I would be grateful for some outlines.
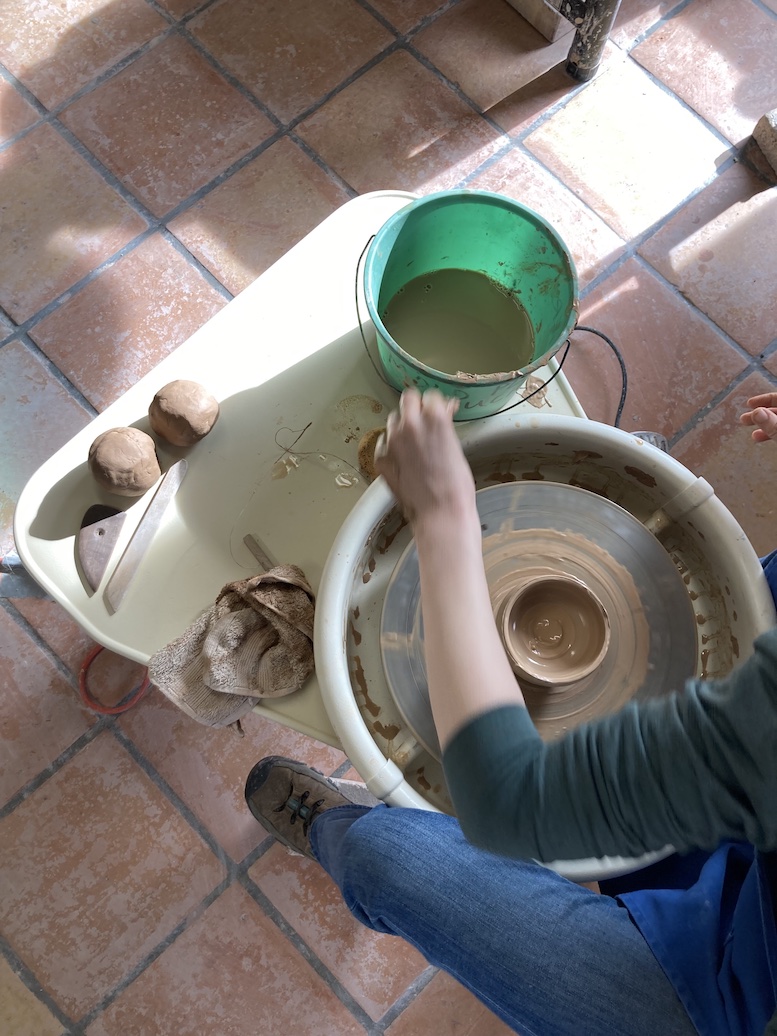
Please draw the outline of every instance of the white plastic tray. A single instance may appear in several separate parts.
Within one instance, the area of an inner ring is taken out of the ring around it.
[[[254,574],[258,566],[243,542],[244,534],[255,533],[274,560],[299,564],[317,590],[326,557],[343,522],[367,485],[356,469],[358,440],[364,431],[383,423],[398,397],[378,376],[365,353],[358,327],[354,294],[357,262],[371,235],[414,195],[385,190],[347,202],[37,470],[24,489],[16,509],[14,529],[19,556],[30,573],[98,643],[144,664],[157,649],[177,637],[228,581]],[[223,413],[211,434],[188,452],[159,446],[163,471],[178,456],[187,455],[190,468],[117,614],[107,612],[101,591],[148,502],[148,495],[130,504],[120,541],[98,592],[92,595],[84,587],[75,564],[75,540],[83,514],[92,502],[122,504],[98,488],[85,465],[89,446],[98,433],[115,426],[135,425],[149,432],[147,409],[156,390],[177,377],[202,382],[220,401]],[[258,712],[332,745],[340,744],[325,710],[315,676],[299,693],[260,705]],[[585,416],[563,374],[523,409],[538,405],[549,415]],[[515,423],[515,413],[485,419],[492,425]],[[288,456],[284,451],[307,425],[311,425]],[[370,346],[374,341],[372,330],[365,329]],[[543,379],[553,368],[537,372]],[[368,320],[362,299],[361,318]]]

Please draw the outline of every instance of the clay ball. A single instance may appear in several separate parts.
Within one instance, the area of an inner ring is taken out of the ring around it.
[[[201,384],[186,380],[176,380],[166,385],[156,393],[149,409],[149,418],[152,429],[160,436],[175,446],[184,447],[193,445],[210,432],[219,415],[219,403]]]
[[[357,452],[359,470],[371,481],[376,477],[375,463],[375,452],[377,444],[381,436],[385,431],[385,427],[379,427],[370,430],[363,435],[359,442]]]
[[[124,496],[138,496],[147,491],[162,474],[157,457],[154,440],[147,433],[132,427],[120,427],[104,432],[95,439],[89,450],[88,463],[93,476],[100,485],[114,493]]]

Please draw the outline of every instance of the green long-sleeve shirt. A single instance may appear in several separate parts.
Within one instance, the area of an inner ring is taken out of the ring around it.
[[[465,835],[477,845],[504,855],[542,860],[591,858],[606,855],[634,856],[672,844],[678,851],[694,847],[711,849],[723,838],[742,839],[765,851],[777,850],[777,632],[775,628],[757,639],[753,655],[729,677],[720,681],[689,681],[684,692],[626,708],[614,715],[575,729],[556,742],[543,744],[524,707],[504,706],[482,714],[456,733],[444,753],[443,762],[449,790]]]
[[[618,855],[635,856],[670,845],[681,851],[696,848],[710,851],[696,884],[683,901],[650,885],[621,897],[702,1035],[777,1033],[777,814],[777,628],[757,639],[752,657],[728,678],[717,682],[689,681],[684,692],[622,710],[618,714],[573,730],[561,740],[546,745],[541,741],[524,707],[501,706],[475,718],[456,733],[442,756],[449,789],[464,833],[475,845],[504,855],[545,861]],[[727,865],[731,842],[755,846],[750,867]]]

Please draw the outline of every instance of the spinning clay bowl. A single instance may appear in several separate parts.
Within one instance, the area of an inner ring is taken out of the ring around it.
[[[756,554],[740,527],[707,483],[660,450],[621,430],[578,418],[532,415],[507,428],[477,421],[458,430],[475,478],[483,533],[484,561],[495,619],[537,730],[547,741],[584,722],[615,711],[631,700],[641,700],[681,689],[687,677],[723,677],[751,652],[753,639],[775,623],[774,606]],[[316,668],[324,704],[344,749],[372,793],[393,805],[454,812],[446,788],[426,685],[417,559],[410,532],[384,480],[378,479],[357,502],[334,542],[319,587],[315,636]],[[668,848],[636,859],[612,858],[555,862],[549,865],[574,880],[594,880],[638,869],[672,850]],[[548,642],[539,646],[537,632]]]
[[[510,662],[520,681],[551,687],[578,681],[595,671],[605,657],[610,641],[610,623],[604,607],[583,582],[575,578],[558,576],[528,578],[503,604],[498,615],[498,628]]]

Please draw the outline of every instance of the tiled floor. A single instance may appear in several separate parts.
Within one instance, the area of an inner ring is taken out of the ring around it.
[[[762,553],[774,545],[777,448],[753,448],[735,421],[748,395],[777,385],[777,193],[736,160],[737,145],[777,99],[777,4],[772,0],[741,0],[735,15],[726,0],[624,0],[599,76],[587,88],[574,86],[558,64],[567,45],[548,46],[503,0],[58,0],[47,4],[3,0],[0,17],[0,555],[13,553],[11,518],[18,493],[38,465],[194,331],[334,209],[358,193],[392,187],[424,192],[464,184],[517,196],[557,225],[580,265],[583,320],[614,336],[627,360],[631,384],[622,425],[665,433],[675,456],[712,482]],[[252,716],[244,738],[198,726],[154,693],[121,718],[98,717],[79,705],[76,674],[91,643],[57,604],[18,590],[0,595],[0,903],[0,1030],[6,1036],[209,1033],[426,1036],[452,1033],[500,1036],[508,1030],[471,996],[404,944],[357,927],[324,874],[264,839],[241,803],[243,780],[253,761],[270,750],[305,758],[329,773],[349,768],[343,753]],[[611,422],[621,387],[616,362],[594,339],[577,333],[566,370],[589,416]],[[139,680],[138,666],[102,655],[94,676],[108,703],[118,701]]]

